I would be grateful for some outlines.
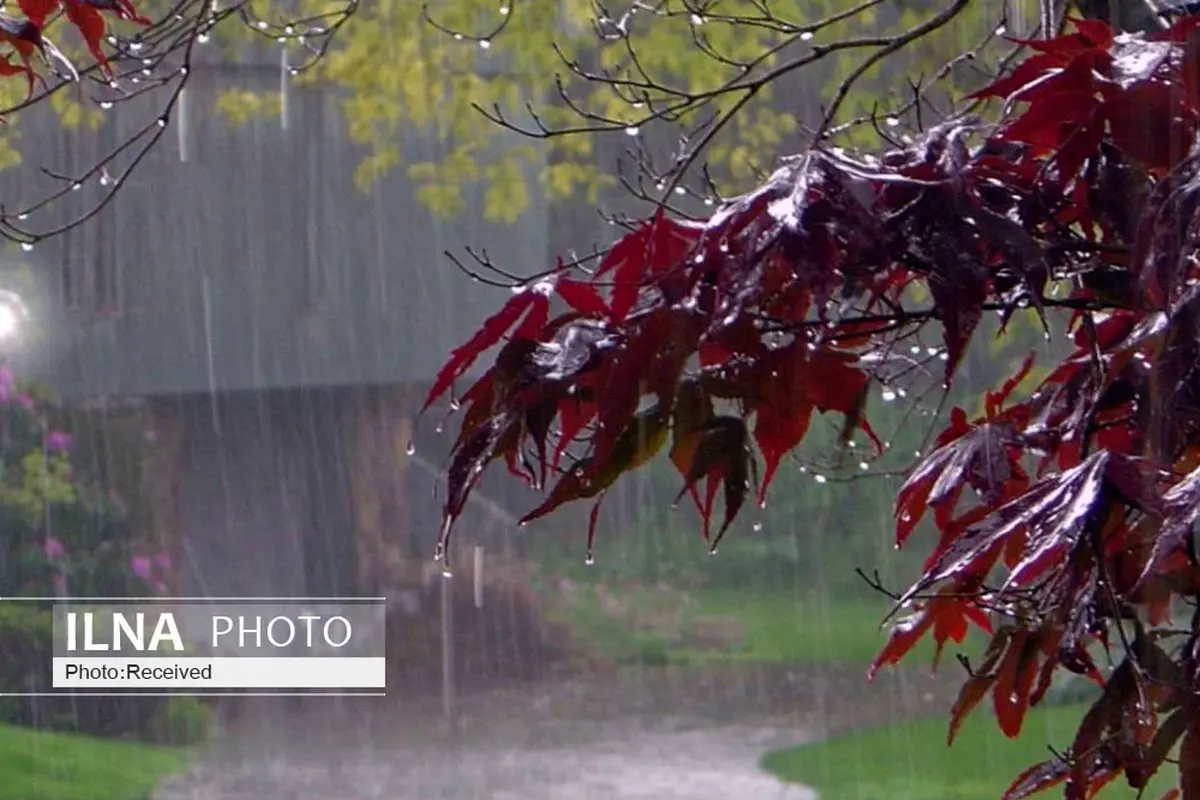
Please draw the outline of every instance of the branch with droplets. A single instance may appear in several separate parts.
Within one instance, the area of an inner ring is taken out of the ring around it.
[[[97,57],[82,70],[69,63],[68,73],[34,93],[32,76],[30,97],[1,111],[0,118],[19,119],[20,113],[73,86],[88,90],[87,99],[104,112],[136,98],[167,91],[159,109],[141,126],[82,171],[71,175],[42,165],[37,168],[58,185],[44,196],[22,202],[19,206],[0,205],[0,235],[30,250],[37,242],[84,223],[102,211],[160,140],[180,102],[192,72],[194,50],[207,42],[213,30],[232,18],[257,35],[271,38],[282,46],[298,45],[309,57],[287,66],[293,76],[309,68],[326,53],[338,32],[358,7],[358,0],[347,0],[337,9],[315,15],[270,21],[255,17],[247,0],[223,7],[213,0],[179,0],[156,21],[144,20],[144,26],[133,35],[107,34],[104,41],[112,51],[106,55],[99,52],[99,40],[88,44]],[[35,217],[94,179],[105,189],[89,207],[66,221],[38,228]],[[136,15],[131,6],[121,6],[119,0],[115,6],[123,19]],[[35,27],[32,42],[49,43]],[[44,24],[47,29],[59,22],[61,16],[53,16]]]

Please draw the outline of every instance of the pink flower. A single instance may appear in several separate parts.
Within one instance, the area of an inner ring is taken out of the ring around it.
[[[58,431],[51,431],[46,438],[46,450],[52,453],[65,453],[70,449],[72,442],[71,436],[66,433]]]
[[[62,542],[55,537],[49,536],[44,538],[43,549],[45,555],[48,559],[55,560],[63,558],[66,554],[66,549]]]
[[[151,582],[152,569],[151,558],[139,555],[132,558],[130,564],[131,568],[135,575],[147,582]]]
[[[22,408],[27,411],[34,411],[35,403],[33,397],[27,393],[23,393],[17,397],[16,402]]]

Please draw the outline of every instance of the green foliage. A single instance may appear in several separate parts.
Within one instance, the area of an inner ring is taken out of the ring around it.
[[[195,697],[178,696],[164,699],[156,708],[150,722],[148,730],[148,740],[155,743],[177,745],[188,745],[205,741],[215,730],[215,716],[213,710]]]
[[[232,124],[236,126],[243,126],[257,119],[278,117],[282,110],[282,99],[278,93],[254,92],[242,89],[228,89],[219,94],[216,103],[216,111]]]
[[[52,612],[37,602],[0,604],[0,722],[17,725],[111,737],[135,737],[149,742],[183,745],[203,741],[213,729],[213,713],[195,698],[171,697],[15,697],[10,694],[49,690],[52,635]]]
[[[130,742],[104,741],[78,735],[31,731],[27,729],[0,725],[0,783],[4,797],[22,800],[147,800],[164,777],[185,770],[187,762],[184,751]]]
[[[130,538],[131,526],[124,504],[114,494],[102,492],[70,435],[55,426],[64,413],[29,386],[16,381],[8,370],[0,368],[0,531],[0,596],[135,596],[152,594],[166,564],[162,557],[135,556]],[[16,724],[110,736],[134,736],[155,741],[186,743],[202,738],[211,726],[211,712],[193,701],[160,698],[8,697],[0,701],[0,720]],[[0,694],[45,690],[49,687],[52,619],[50,611],[38,602],[0,603]]]
[[[807,49],[808,42],[774,27],[746,22],[761,15],[761,1],[728,0],[704,18],[669,3],[671,13],[634,15],[625,38],[602,42],[596,35],[592,0],[505,4],[492,0],[451,0],[429,6],[438,29],[421,17],[421,5],[400,0],[382,0],[362,6],[340,34],[334,51],[300,80],[331,84],[345,91],[343,106],[351,138],[370,149],[355,175],[363,186],[398,165],[409,168],[423,202],[441,214],[462,211],[462,186],[479,180],[488,192],[489,219],[512,220],[531,202],[527,176],[533,175],[551,200],[584,194],[593,203],[602,188],[615,185],[611,164],[596,163],[594,134],[550,138],[534,146],[513,143],[513,134],[485,120],[474,107],[493,108],[523,129],[537,129],[523,106],[531,101],[542,123],[553,129],[578,128],[587,118],[613,121],[615,137],[625,135],[619,126],[640,124],[649,110],[687,95],[699,98],[747,75],[733,62],[758,61],[754,74],[777,68]],[[793,92],[804,89],[829,99],[838,83],[872,51],[861,47],[833,51],[782,94],[768,84],[746,100],[743,92],[723,94],[680,111],[671,125],[685,131],[711,115],[737,111],[727,128],[710,142],[705,158],[725,191],[744,189],[773,166],[778,155],[796,147],[803,127],[816,121],[797,118]],[[961,16],[904,62],[903,69],[927,78],[964,49],[975,47],[995,24],[995,10],[982,6]],[[812,45],[874,34],[894,34],[925,21],[930,11],[920,3],[887,4],[862,10],[812,36]],[[862,86],[842,106],[842,121],[868,114],[879,104],[901,105],[894,58],[864,74]],[[860,5],[859,0],[780,0],[769,5],[774,17],[795,24],[809,24]],[[409,136],[431,136],[444,145],[444,156],[435,163],[402,164],[400,142]],[[584,78],[579,71],[604,74],[635,87],[622,91]],[[942,85],[948,93],[959,88],[960,75],[952,71]],[[555,82],[559,81],[573,108],[561,101]],[[866,141],[876,137],[867,125],[857,137]]]
[[[784,780],[814,787],[821,797],[842,800],[980,800],[1000,797],[1014,776],[1030,764],[1046,757],[1048,742],[1070,741],[1087,706],[1076,704],[1032,711],[1020,737],[1014,740],[997,737],[987,720],[976,717],[966,721],[952,748],[945,745],[946,723],[943,714],[891,726],[852,733],[819,743],[769,753],[762,761],[763,768]],[[1160,774],[1143,794],[1147,798],[1161,798],[1172,784],[1166,775]],[[1097,798],[1131,798],[1137,793],[1118,782],[1097,794]]]

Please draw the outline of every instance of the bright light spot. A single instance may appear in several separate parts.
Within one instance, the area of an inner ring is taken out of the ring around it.
[[[0,305],[0,339],[7,339],[16,333],[20,326],[20,319],[18,313],[11,307],[7,305]]]

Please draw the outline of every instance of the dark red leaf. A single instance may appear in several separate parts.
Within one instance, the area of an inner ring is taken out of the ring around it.
[[[1022,800],[1060,784],[1065,781],[1070,773],[1070,766],[1060,758],[1053,758],[1034,765],[1020,774],[1008,788],[1003,796],[1002,800]]]
[[[616,320],[624,319],[633,308],[644,282],[681,264],[693,251],[700,240],[704,230],[701,226],[680,222],[669,217],[660,209],[652,218],[642,223],[633,231],[617,242],[601,261],[596,273],[597,279],[610,275],[613,285],[611,311]]]
[[[59,0],[19,0],[18,5],[28,20],[39,27],[44,27],[46,21],[50,16],[60,5]]]
[[[539,327],[537,320],[542,320],[542,325],[548,310],[547,293],[536,289],[524,289],[510,298],[500,311],[488,318],[468,341],[453,351],[450,358],[438,373],[421,409],[421,414],[448,390],[456,379],[464,374],[481,355],[500,341],[518,321],[528,313],[527,320],[534,320],[528,327]]]
[[[99,11],[89,4],[76,0],[67,0],[65,8],[66,17],[78,30],[88,49],[105,75],[111,78],[112,72],[107,56],[104,52],[102,45],[107,33],[107,26]]]
[[[608,315],[609,310],[607,305],[594,285],[567,278],[560,278],[557,282],[555,287],[558,294],[572,308],[582,313],[603,317]]]
[[[149,26],[153,24],[152,20],[138,13],[130,0],[64,0],[68,3],[81,2],[101,11],[109,11],[115,14],[118,18],[144,26]]]

